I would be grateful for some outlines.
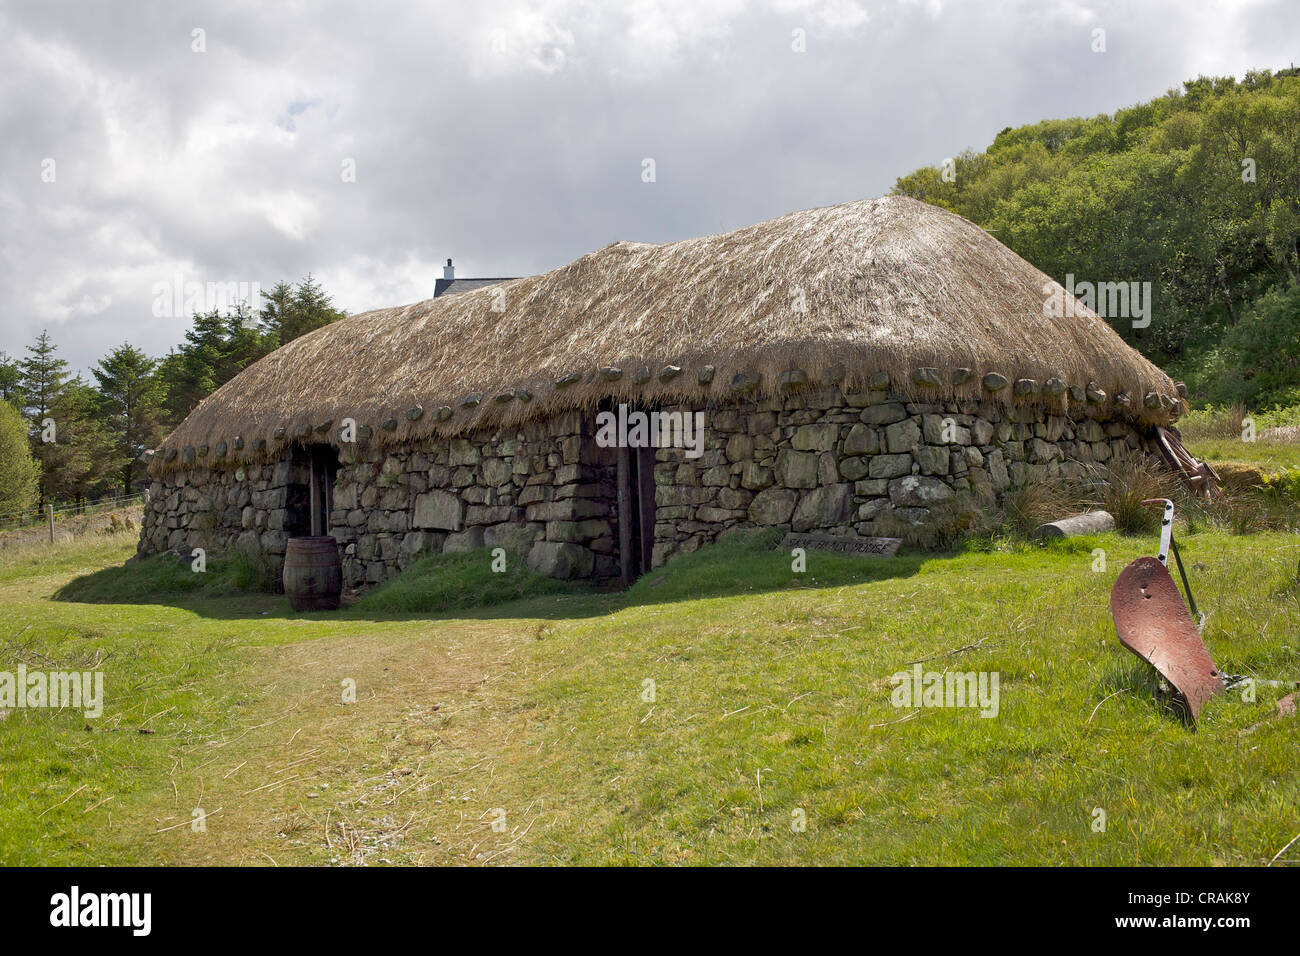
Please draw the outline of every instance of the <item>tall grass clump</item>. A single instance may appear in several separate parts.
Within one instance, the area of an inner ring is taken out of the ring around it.
[[[1047,522],[1088,510],[1081,494],[1081,487],[1075,483],[1058,478],[1029,483],[1021,487],[1010,490],[1003,497],[1001,519],[1002,528],[1005,533],[1021,538],[1029,538],[1035,529]]]
[[[1095,468],[1090,472],[1091,490],[1090,498],[1097,508],[1107,511],[1114,517],[1117,531],[1132,534],[1144,534],[1160,530],[1161,509],[1142,503],[1147,500],[1159,498],[1175,499],[1183,496],[1180,480],[1167,469],[1151,458],[1135,457],[1112,463],[1106,469]]]
[[[924,551],[955,551],[972,539],[988,539],[1000,530],[1000,518],[996,511],[969,493],[960,493],[931,507],[925,521],[914,524],[890,512],[876,519],[876,533],[883,536],[901,538],[906,547]]]

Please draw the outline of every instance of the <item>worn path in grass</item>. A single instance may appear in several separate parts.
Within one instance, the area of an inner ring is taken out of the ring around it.
[[[1266,864],[1300,829],[1300,726],[1272,716],[1279,691],[1262,687],[1254,704],[1225,696],[1212,701],[1194,733],[1157,708],[1147,672],[1116,643],[1105,600],[1116,574],[1147,542],[1110,536],[1060,547],[881,562],[810,554],[808,574],[791,574],[789,555],[726,546],[691,556],[643,579],[628,596],[548,595],[442,620],[358,611],[296,617],[279,597],[194,598],[173,603],[83,604],[49,599],[62,583],[126,557],[129,543],[107,541],[0,564],[0,670],[18,659],[104,667],[109,698],[103,718],[18,710],[0,723],[0,862],[306,863],[791,862]],[[1296,536],[1203,534],[1185,540],[1199,603],[1213,611],[1206,638],[1223,670],[1266,677],[1298,676],[1300,617]],[[998,672],[999,714],[985,719],[972,709],[895,709],[890,675],[919,660],[925,669]],[[193,831],[194,810],[206,812],[206,832]],[[1095,547],[1105,549],[1106,571],[1096,573]],[[355,682],[355,703],[344,703],[344,681]]]

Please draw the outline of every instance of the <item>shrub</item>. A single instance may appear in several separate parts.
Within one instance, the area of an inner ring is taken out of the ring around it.
[[[1254,301],[1226,337],[1225,345],[1240,356],[1239,367],[1245,370],[1247,379],[1260,404],[1277,403],[1289,398],[1300,385],[1300,286],[1273,289]]]
[[[38,489],[39,467],[32,457],[29,444],[27,423],[16,409],[6,401],[0,400],[0,513],[25,511],[36,505]]]

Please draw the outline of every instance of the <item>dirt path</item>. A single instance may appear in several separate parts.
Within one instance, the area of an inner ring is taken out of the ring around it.
[[[510,831],[493,832],[493,750],[510,727],[486,712],[500,705],[494,691],[532,638],[526,632],[497,623],[433,624],[405,636],[365,634],[241,652],[246,659],[236,677],[259,689],[237,731],[192,745],[177,753],[175,767],[139,821],[138,839],[155,843],[159,859],[182,864],[427,863],[486,862],[509,854]],[[205,813],[206,832],[195,832],[192,820]],[[355,687],[355,703],[344,703],[347,680]]]

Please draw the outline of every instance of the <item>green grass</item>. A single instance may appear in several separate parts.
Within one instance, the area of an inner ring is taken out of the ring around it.
[[[1118,645],[1107,609],[1108,590],[1125,562],[1152,549],[1154,539],[1107,535],[1041,546],[988,538],[957,554],[865,560],[810,552],[805,574],[765,535],[726,541],[647,574],[629,593],[535,593],[527,575],[486,577],[484,555],[459,556],[420,567],[338,614],[292,615],[282,597],[260,593],[139,592],[159,579],[106,574],[134,551],[127,538],[89,540],[0,557],[0,668],[101,665],[108,695],[103,718],[22,709],[0,721],[0,863],[814,863],[1264,864],[1300,830],[1300,764],[1295,721],[1274,717],[1279,690],[1261,686],[1255,703],[1229,693],[1210,701],[1196,730],[1185,726],[1156,700],[1150,670]],[[1204,636],[1223,671],[1294,680],[1300,643],[1299,536],[1275,532],[1239,535],[1205,529],[1180,539],[1199,603],[1211,616]],[[968,709],[893,708],[890,676],[916,661],[926,669],[998,672],[1001,711],[989,720]],[[205,834],[188,826],[195,806],[210,814]],[[1094,807],[1106,811],[1106,832],[1093,832]],[[343,681],[355,683],[356,703],[340,701]],[[504,831],[489,826],[497,809],[506,812]],[[506,603],[483,605],[496,587]]]
[[[1178,423],[1185,445],[1197,457],[1215,464],[1249,466],[1268,473],[1300,468],[1300,442],[1277,439],[1277,434],[1267,435],[1270,429],[1293,429],[1300,424],[1300,405],[1248,412],[1244,407],[1207,407],[1190,411]],[[1243,441],[1243,422],[1248,413],[1255,425],[1255,441]]]
[[[506,556],[502,570],[493,570],[494,560],[491,549],[479,549],[474,551],[425,557],[401,574],[364,594],[356,604],[357,610],[374,613],[435,613],[491,606],[530,597],[574,592],[576,585],[532,572],[517,556]]]
[[[183,562],[171,555],[161,555],[109,567],[73,580],[54,593],[57,600],[90,603],[134,603],[149,602],[163,597],[196,596],[227,596],[251,592],[273,592],[278,589],[275,575],[264,562],[237,551],[230,554],[215,554],[205,560],[201,574],[190,560]]]
[[[1272,473],[1288,469],[1300,469],[1300,444],[1285,444],[1260,441],[1246,442],[1232,438],[1208,438],[1187,442],[1188,450],[1199,459],[1210,461],[1216,468],[1225,463],[1239,463],[1253,466],[1265,472]]]
[[[1185,439],[1189,440],[1210,437],[1241,437],[1243,418],[1249,414],[1258,431],[1300,425],[1300,404],[1276,405],[1270,408],[1249,410],[1243,405],[1231,406],[1217,406],[1212,404],[1200,408],[1192,409],[1179,419],[1177,424]]]

